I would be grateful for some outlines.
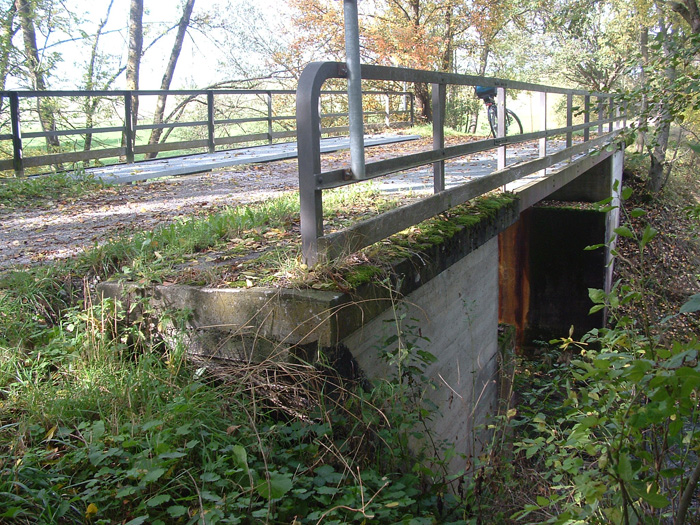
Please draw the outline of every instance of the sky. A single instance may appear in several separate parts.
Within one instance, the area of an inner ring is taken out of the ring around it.
[[[185,40],[171,88],[183,88],[204,87],[227,77],[219,63],[225,58],[225,50],[219,49],[207,35],[192,30]],[[55,33],[50,36],[50,49],[61,54],[61,60],[51,83],[52,89],[74,89],[80,85],[84,65],[89,57],[89,46],[76,42],[64,42],[71,37],[65,34]],[[127,50],[129,0],[114,0],[101,42],[101,49],[112,54],[114,67],[126,62]],[[144,47],[165,27],[172,27],[178,22],[182,12],[180,0],[144,0],[145,7],[144,20]],[[175,36],[174,30],[147,51],[143,58],[140,75],[140,89],[159,89]],[[79,28],[89,35],[94,35],[100,20],[106,16],[109,0],[65,0],[66,5],[84,19]],[[225,16],[230,22],[236,23],[236,18],[243,14],[243,8],[251,0],[196,0],[193,17],[203,14],[208,9]],[[252,0],[257,8],[265,15],[280,21],[277,11],[286,7],[283,0]],[[124,88],[124,75],[112,89]],[[21,46],[21,35],[17,36],[14,44]],[[244,31],[255,29],[242,27]],[[238,24],[246,22],[238,20]]]

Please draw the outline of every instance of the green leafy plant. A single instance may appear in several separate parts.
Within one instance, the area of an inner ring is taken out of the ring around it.
[[[651,318],[645,284],[649,274],[643,255],[658,232],[647,224],[639,232],[626,225],[615,229],[616,236],[636,242],[639,264],[628,283],[617,282],[610,291],[589,290],[594,312],[606,307],[613,322],[612,327],[591,331],[578,342],[570,336],[553,342],[568,358],[547,368],[545,374],[531,376],[535,387],[527,391],[514,423],[523,437],[515,442],[515,452],[535,464],[541,478],[541,493],[532,504],[526,505],[515,517],[522,520],[534,513],[542,522],[561,524],[588,523],[688,523],[690,505],[700,477],[700,463],[697,452],[700,447],[700,412],[697,407],[700,384],[699,345],[697,340],[679,341],[660,337],[665,321]],[[643,318],[636,320],[621,311],[637,304]],[[681,310],[688,313],[698,307],[695,296]],[[631,211],[632,217],[642,217],[642,210]],[[629,197],[629,191],[622,191],[623,200]]]

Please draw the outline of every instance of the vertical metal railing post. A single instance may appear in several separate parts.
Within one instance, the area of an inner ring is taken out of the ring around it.
[[[358,179],[363,178],[365,173],[364,144],[364,120],[362,102],[362,92],[361,63],[359,43],[359,29],[357,0],[344,0],[344,20],[348,91],[348,105],[350,136],[351,164],[352,177]]]
[[[586,94],[584,97],[584,123],[586,126],[584,129],[584,134],[583,138],[584,142],[590,141],[590,128],[587,126],[590,122],[590,114],[591,106],[590,95]]]
[[[268,91],[267,94],[267,113],[268,135],[268,143],[271,144],[273,143],[273,118],[272,97],[272,93]]]
[[[505,120],[506,104],[506,93],[504,87],[497,87],[497,135],[496,140],[505,137],[505,126],[506,118]],[[506,164],[506,145],[502,145],[497,147],[497,169],[500,170],[505,168]]]
[[[415,124],[415,95],[412,91],[412,93],[410,93],[410,124],[412,128]]]
[[[603,98],[599,96],[598,99],[598,135],[602,135],[603,131],[604,110],[603,99]]]
[[[573,135],[571,129],[573,122],[573,94],[569,92],[566,96],[567,98],[566,123],[566,127],[570,129],[568,129],[566,135],[566,147],[568,148],[572,147],[573,141]]]
[[[132,91],[127,91],[124,96],[125,116],[124,137],[126,162],[131,164],[135,162],[134,151],[134,137],[133,120]]]
[[[610,119],[609,126],[609,132],[612,132],[614,128],[614,124],[613,119],[615,112],[614,101],[612,97],[610,97],[609,100],[609,105],[608,118]]]
[[[444,139],[445,105],[446,106],[446,84],[432,84],[433,135],[433,150],[439,150],[443,149],[445,144]],[[445,190],[445,160],[440,160],[433,163],[434,187],[434,192],[437,193]]]
[[[321,135],[320,90],[326,78],[337,71],[330,71],[334,66],[327,63],[312,63],[303,70],[298,82],[296,101],[297,138],[301,229],[303,261],[310,266],[318,262],[320,258],[318,240],[323,234],[322,190],[318,189],[318,185],[321,181],[316,179],[321,172],[320,141]]]
[[[10,99],[11,125],[13,149],[13,167],[15,176],[20,177],[24,176],[23,155],[23,150],[21,132],[19,96],[17,92],[10,92]]]
[[[207,138],[208,152],[212,154],[215,150],[215,126],[214,95],[213,91],[209,90],[206,92],[207,98]]]
[[[544,136],[539,139],[539,157],[545,157],[547,154],[547,118],[548,114],[547,107],[547,92],[542,91],[540,94],[539,106],[540,118],[539,129],[544,132]],[[543,176],[546,174],[546,170],[542,170],[540,174]]]

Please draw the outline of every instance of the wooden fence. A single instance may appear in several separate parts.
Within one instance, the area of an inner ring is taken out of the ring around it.
[[[0,176],[21,176],[48,170],[59,171],[88,166],[91,161],[106,163],[133,163],[164,152],[183,154],[230,149],[237,145],[271,143],[296,137],[296,118],[294,113],[296,90],[259,90],[221,89],[217,90],[122,91],[0,91]],[[413,122],[413,93],[386,91],[366,91],[368,128],[412,126]],[[327,135],[347,133],[347,94],[340,91],[323,91],[322,133]],[[153,100],[165,93],[169,96],[165,122],[154,122],[152,114]],[[161,130],[161,139],[154,143],[148,143],[153,130]]]

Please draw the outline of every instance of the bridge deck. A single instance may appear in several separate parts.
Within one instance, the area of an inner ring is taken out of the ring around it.
[[[268,162],[297,158],[297,146],[295,141],[275,144],[177,157],[162,158],[138,162],[134,164],[120,164],[87,169],[86,173],[102,179],[105,183],[125,183],[169,176],[185,175],[210,171],[214,169],[231,167],[235,165]],[[365,146],[370,147],[420,139],[418,135],[375,135],[365,137]],[[321,154],[350,148],[349,137],[324,138],[321,142]]]

